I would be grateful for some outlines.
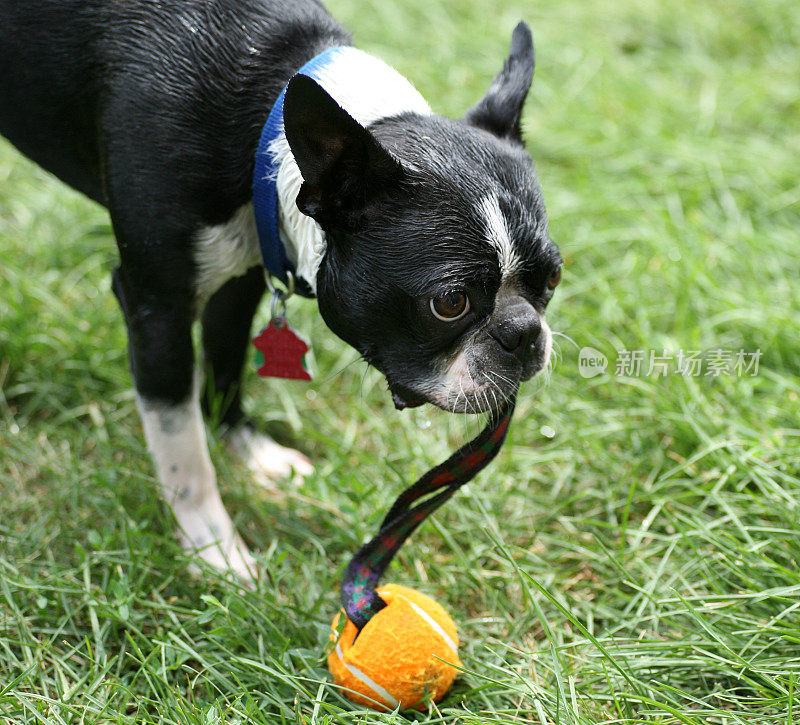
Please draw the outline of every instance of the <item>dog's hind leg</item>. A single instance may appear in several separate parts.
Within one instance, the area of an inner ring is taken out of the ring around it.
[[[163,498],[170,506],[177,520],[180,542],[185,549],[196,552],[211,565],[220,569],[229,569],[246,579],[252,578],[256,571],[253,560],[222,503],[208,450],[199,398],[199,376],[195,371],[191,332],[194,315],[194,300],[189,295],[178,292],[155,294],[153,288],[143,284],[141,272],[126,278],[124,266],[114,274],[114,289],[124,311],[129,332],[130,358],[136,390],[136,397],[148,446],[154,460]]]
[[[310,460],[298,451],[279,445],[268,436],[255,430],[244,418],[241,408],[240,391],[242,369],[250,343],[252,319],[265,287],[263,268],[250,269],[245,275],[230,279],[211,296],[202,316],[203,330],[204,365],[208,377],[204,404],[208,413],[230,429],[227,435],[228,446],[247,466],[261,483],[268,483],[280,478],[308,475],[313,469]]]

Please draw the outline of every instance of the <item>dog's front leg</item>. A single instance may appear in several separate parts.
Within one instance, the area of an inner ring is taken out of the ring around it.
[[[255,575],[254,561],[237,533],[221,500],[209,454],[199,400],[199,376],[195,371],[191,337],[193,314],[193,300],[174,294],[167,297],[147,294],[125,277],[124,270],[118,270],[114,277],[114,290],[120,300],[129,329],[130,355],[138,405],[148,446],[154,460],[163,498],[170,506],[177,520],[180,542],[185,549],[196,552],[211,565],[220,569],[230,569],[247,580]]]
[[[177,521],[180,540],[185,549],[198,552],[200,556],[213,566],[220,569],[228,568],[244,578],[252,578],[255,574],[254,562],[244,543],[235,531],[230,517],[224,507],[217,487],[215,471],[210,460],[198,395],[198,385],[196,381],[188,398],[184,402],[172,405],[146,399],[137,394],[137,403],[141,416],[148,447],[154,460],[164,499],[170,506]]]
[[[292,475],[297,483],[313,471],[311,461],[301,452],[280,445],[265,434],[258,431],[246,421],[241,406],[240,385],[246,352],[250,347],[252,320],[265,287],[263,267],[250,269],[245,275],[228,280],[210,299],[202,314],[204,371],[211,378],[204,387],[206,411],[218,414],[219,420],[229,430],[226,436],[228,447],[254,474],[259,483],[272,486],[279,480]]]

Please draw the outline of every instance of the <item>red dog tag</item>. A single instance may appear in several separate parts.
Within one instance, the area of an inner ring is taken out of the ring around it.
[[[258,375],[264,377],[270,377],[311,381],[312,377],[306,364],[304,356],[309,350],[309,346],[305,340],[291,328],[285,318],[276,315],[270,322],[252,342],[261,355],[257,355]]]

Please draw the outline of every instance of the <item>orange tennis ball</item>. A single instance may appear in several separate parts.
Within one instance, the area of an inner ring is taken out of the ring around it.
[[[342,687],[345,695],[357,703],[381,710],[392,710],[398,707],[424,709],[427,697],[437,702],[444,697],[456,677],[460,663],[457,652],[458,638],[455,624],[443,607],[429,597],[412,589],[393,584],[385,584],[376,591],[388,605],[372,617],[355,639],[357,629],[349,618],[334,650],[328,656],[328,665],[336,684]],[[338,613],[333,623],[334,632],[331,638],[335,642]]]

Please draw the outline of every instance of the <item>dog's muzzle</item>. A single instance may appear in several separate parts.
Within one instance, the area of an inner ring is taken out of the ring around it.
[[[505,351],[515,356],[523,368],[532,355],[534,346],[542,331],[542,324],[540,315],[528,301],[519,295],[515,295],[497,310],[488,323],[488,334],[496,340]]]

